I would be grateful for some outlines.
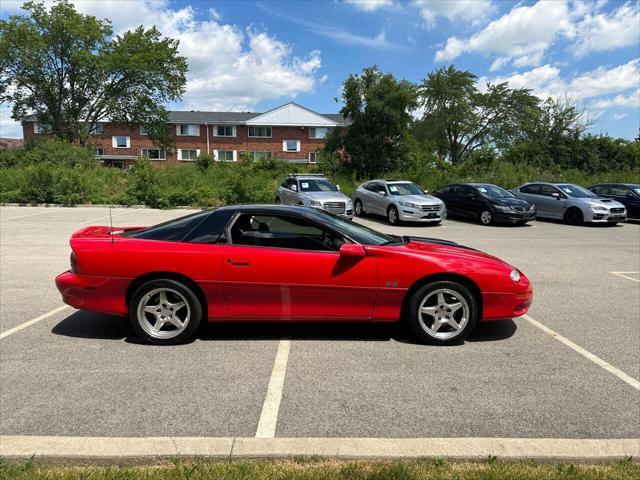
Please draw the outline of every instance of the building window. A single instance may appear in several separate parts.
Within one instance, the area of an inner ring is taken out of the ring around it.
[[[253,151],[252,154],[252,159],[255,161],[262,160],[266,160],[271,158],[271,152],[263,151]]]
[[[220,125],[216,127],[216,136],[223,137],[234,137],[236,136],[235,127],[231,126],[226,126]]]
[[[39,134],[48,134],[52,132],[52,126],[46,123],[42,123],[34,122],[34,133]]]
[[[331,130],[328,128],[309,128],[309,135],[311,139],[324,139],[329,132]]]
[[[112,146],[115,148],[130,148],[130,137],[126,136],[113,136],[112,139]]]
[[[140,135],[149,135],[149,131],[145,126],[141,125],[140,128]]]
[[[92,135],[102,135],[104,130],[103,125],[101,124],[95,124],[91,129],[89,133]]]
[[[224,161],[231,162],[236,161],[236,152],[232,150],[217,150],[213,153],[215,153],[215,159],[219,161]]]
[[[309,163],[317,163],[317,162],[319,155],[317,152],[311,152],[310,154],[309,152],[308,159]]]
[[[300,141],[298,140],[283,140],[283,151],[288,152],[299,152],[300,150]]]
[[[195,124],[178,124],[177,127],[177,136],[199,136],[199,125]]]
[[[96,148],[96,154],[97,156],[101,156],[104,155],[104,148]]]
[[[120,169],[124,169],[125,167],[125,162],[123,161],[112,161],[110,165],[113,167]]]
[[[248,137],[270,138],[272,137],[272,128],[270,127],[259,127],[249,126],[248,131]]]
[[[162,149],[157,148],[155,149],[142,149],[141,151],[141,155],[150,159],[155,160],[164,160],[165,158],[165,151]]]
[[[179,149],[178,152],[178,160],[189,161],[195,161],[200,154],[200,150],[198,149]]]

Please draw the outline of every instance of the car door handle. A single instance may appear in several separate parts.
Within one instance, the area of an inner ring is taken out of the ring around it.
[[[248,266],[250,265],[250,261],[246,259],[234,259],[228,258],[227,261],[230,264],[234,266]]]

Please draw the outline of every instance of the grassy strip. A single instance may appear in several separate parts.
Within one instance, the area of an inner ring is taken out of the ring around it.
[[[468,479],[479,480],[505,479],[532,480],[572,479],[597,480],[635,480],[640,478],[640,465],[630,459],[614,464],[600,465],[549,464],[502,462],[490,457],[486,462],[476,463],[451,462],[443,459],[427,460],[392,460],[350,461],[309,459],[237,461],[207,460],[177,461],[145,466],[96,466],[70,467],[41,464],[36,462],[10,463],[0,460],[0,480],[135,480],[176,479],[200,480],[209,479],[239,480],[244,479],[285,480],[322,480],[326,479],[365,480],[415,480],[419,479],[438,480]]]

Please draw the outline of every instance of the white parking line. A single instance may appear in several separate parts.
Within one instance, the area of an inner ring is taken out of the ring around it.
[[[270,379],[266,396],[258,424],[255,437],[260,438],[274,438],[276,430],[278,415],[282,396],[291,340],[280,340]]]
[[[634,271],[630,271],[632,272],[609,272],[612,274],[620,277],[629,280],[640,283],[640,279],[628,276],[627,274],[640,274],[640,272]]]
[[[30,217],[47,213],[51,213],[56,211],[53,209],[48,209],[48,210],[40,212],[24,215],[2,219],[2,221],[7,221],[24,218]]]
[[[7,330],[1,333],[0,334],[0,340],[5,338],[40,321],[48,318],[54,315],[71,307],[67,305],[62,305],[62,306],[43,314],[39,316]]]
[[[105,219],[109,219],[111,217],[108,215],[104,216],[103,216],[95,218],[85,221],[82,222],[78,225],[82,225],[84,224],[93,222],[97,220]],[[128,214],[135,212],[137,210],[129,210],[124,212],[112,214],[111,218]]]
[[[533,325],[540,329],[557,340],[591,361],[614,375],[637,390],[640,390],[640,381],[634,378],[595,355],[564,337],[548,327],[529,316],[525,314],[523,318]]]

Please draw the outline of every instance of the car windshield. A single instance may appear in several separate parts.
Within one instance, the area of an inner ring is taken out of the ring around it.
[[[629,187],[636,195],[640,195],[640,185],[629,185]]]
[[[500,187],[493,185],[487,184],[489,185],[479,185],[475,188],[484,196],[490,198],[511,198],[516,197],[512,193]]]
[[[299,179],[300,189],[301,192],[317,192],[338,191],[337,187],[332,183],[328,180],[324,179]]]
[[[597,197],[597,195],[590,191],[579,186],[570,184],[562,184],[557,186],[562,192],[571,197],[578,198],[582,198]]]
[[[397,241],[399,237],[382,233],[352,221],[327,212],[322,213],[327,216],[323,218],[323,222],[327,223],[357,242],[364,245],[381,245]]]
[[[388,185],[389,191],[391,195],[422,195],[426,193],[419,187],[415,184],[410,182],[405,183],[389,183]]]

